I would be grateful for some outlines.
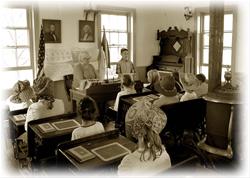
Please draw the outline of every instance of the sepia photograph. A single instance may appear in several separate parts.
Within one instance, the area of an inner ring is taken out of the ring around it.
[[[94,42],[95,40],[95,22],[93,21],[79,20],[79,42]]]
[[[61,20],[44,19],[42,20],[44,31],[45,39],[45,43],[61,43]]]
[[[65,0],[58,2],[53,1],[31,0],[25,3],[18,1],[7,2],[0,12],[1,29],[0,66],[0,95],[1,132],[0,147],[0,177],[76,177],[104,177],[117,178],[128,177],[195,178],[212,177],[229,178],[238,177],[242,178],[250,177],[250,127],[249,90],[250,9],[250,1],[242,0],[235,1],[231,0],[164,0],[154,1],[138,0],[128,1],[122,0],[116,3],[112,0],[99,1],[85,0]]]

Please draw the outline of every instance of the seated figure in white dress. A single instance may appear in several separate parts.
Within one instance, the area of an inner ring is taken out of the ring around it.
[[[167,122],[167,118],[164,112],[159,108],[153,105],[147,100],[141,100],[131,106],[128,111],[126,115],[125,122],[126,136],[129,138],[133,137],[138,140],[138,145],[137,149],[133,152],[125,156],[118,167],[118,175],[127,176],[137,176],[135,175],[144,176],[151,176],[155,175],[160,174],[165,171],[171,167],[171,161],[169,156],[165,148],[162,144],[161,139],[159,135],[165,126]]]
[[[185,92],[182,96],[181,95],[180,101],[185,101],[194,99],[198,98],[197,93],[196,95],[195,91],[198,87],[199,86],[199,82],[195,75],[191,73],[181,73],[180,76],[180,80],[184,88]]]
[[[200,73],[201,74],[197,74],[196,77],[199,81],[199,85],[197,89],[196,88],[195,92],[199,98],[200,97],[201,97],[208,94],[208,85],[206,81],[206,78],[204,74]]]
[[[33,89],[35,96],[33,99],[33,103],[28,107],[27,114],[25,124],[25,130],[27,131],[28,129],[28,123],[31,121],[35,120],[49,117],[64,114],[65,111],[64,104],[63,100],[54,98],[54,87],[53,82],[50,78],[43,76],[34,81]],[[21,139],[25,142],[27,142],[27,132],[26,132],[20,136],[19,135],[19,139]]]
[[[77,128],[73,130],[71,140],[79,139],[85,137],[105,132],[103,124],[97,121],[96,120],[99,114],[98,108],[96,103],[91,97],[87,96],[85,96],[79,103],[79,113],[80,113],[82,118],[82,122],[81,127]]]

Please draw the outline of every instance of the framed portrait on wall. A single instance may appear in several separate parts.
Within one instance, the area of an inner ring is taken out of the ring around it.
[[[80,20],[79,21],[79,42],[94,42],[95,40],[95,23],[94,21]]]
[[[43,19],[42,22],[43,23],[44,35],[45,43],[61,43],[61,20],[45,19]]]

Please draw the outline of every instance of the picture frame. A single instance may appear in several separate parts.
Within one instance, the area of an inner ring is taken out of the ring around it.
[[[81,20],[79,20],[79,42],[94,42],[95,40],[95,21]]]
[[[47,19],[43,19],[42,21],[44,32],[44,37],[45,43],[61,43],[61,20]]]

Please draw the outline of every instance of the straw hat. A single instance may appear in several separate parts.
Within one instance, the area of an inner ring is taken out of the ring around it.
[[[177,95],[177,91],[175,87],[175,80],[173,76],[171,75],[167,75],[163,77],[160,81],[155,84],[155,90],[160,93],[164,95],[170,97],[168,96],[173,96]]]
[[[125,119],[125,123],[126,133],[127,136],[131,135],[135,138],[138,138],[139,133],[140,134],[145,135],[146,133],[145,127],[150,128],[156,133],[158,134],[162,131],[165,126],[167,122],[167,117],[163,111],[159,108],[151,104],[149,101],[145,100],[141,100],[132,105],[127,112]]]
[[[33,91],[30,85],[30,82],[27,80],[23,80],[25,81],[19,81],[14,85],[12,90],[13,90],[12,96],[13,95],[10,99],[11,102],[16,103],[26,102],[30,100],[33,96]]]
[[[187,90],[192,90],[192,91],[196,89],[197,89],[197,88],[199,84],[199,82],[195,75],[191,73],[181,73],[180,76],[180,80],[182,84],[184,89]]]

